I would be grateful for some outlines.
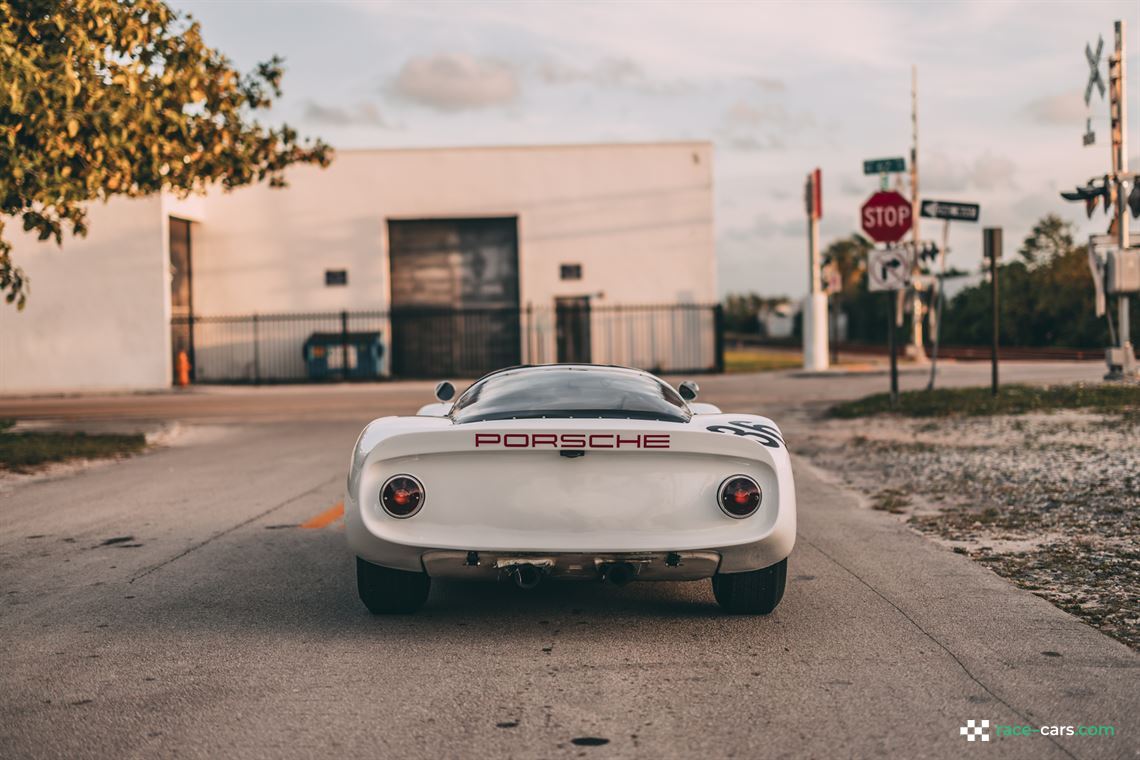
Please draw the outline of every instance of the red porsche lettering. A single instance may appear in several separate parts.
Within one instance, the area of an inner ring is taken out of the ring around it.
[[[669,449],[671,445],[671,434],[583,434],[565,433],[561,434],[545,433],[476,433],[474,437],[475,448],[487,447],[518,448],[590,449]]]

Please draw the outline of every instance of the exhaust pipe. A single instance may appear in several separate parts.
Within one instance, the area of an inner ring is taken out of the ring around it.
[[[519,588],[528,590],[536,587],[542,579],[542,575],[538,568],[531,564],[520,564],[513,567],[512,572],[516,584]]]
[[[637,573],[636,569],[631,563],[623,562],[603,565],[602,570],[602,577],[603,581],[608,581],[618,587],[624,586],[634,579]]]

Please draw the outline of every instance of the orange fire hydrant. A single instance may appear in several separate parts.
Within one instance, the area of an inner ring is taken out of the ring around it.
[[[184,387],[190,384],[190,373],[191,365],[188,358],[187,352],[183,350],[178,353],[176,365],[177,375],[176,381],[178,386]]]

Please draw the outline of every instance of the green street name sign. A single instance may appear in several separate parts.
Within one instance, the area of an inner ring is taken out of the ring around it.
[[[899,173],[905,171],[905,158],[897,157],[899,158],[872,159],[863,161],[863,170],[865,175],[881,174],[886,173]]]

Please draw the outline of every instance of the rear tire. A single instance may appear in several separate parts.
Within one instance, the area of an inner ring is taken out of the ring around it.
[[[713,592],[718,603],[725,612],[732,614],[769,614],[775,609],[781,600],[785,590],[787,570],[787,558],[767,568],[753,571],[715,575],[712,579]]]
[[[426,573],[404,571],[376,565],[356,557],[358,594],[361,600],[372,614],[404,614],[414,612],[420,608],[426,600],[430,589],[430,578]]]

